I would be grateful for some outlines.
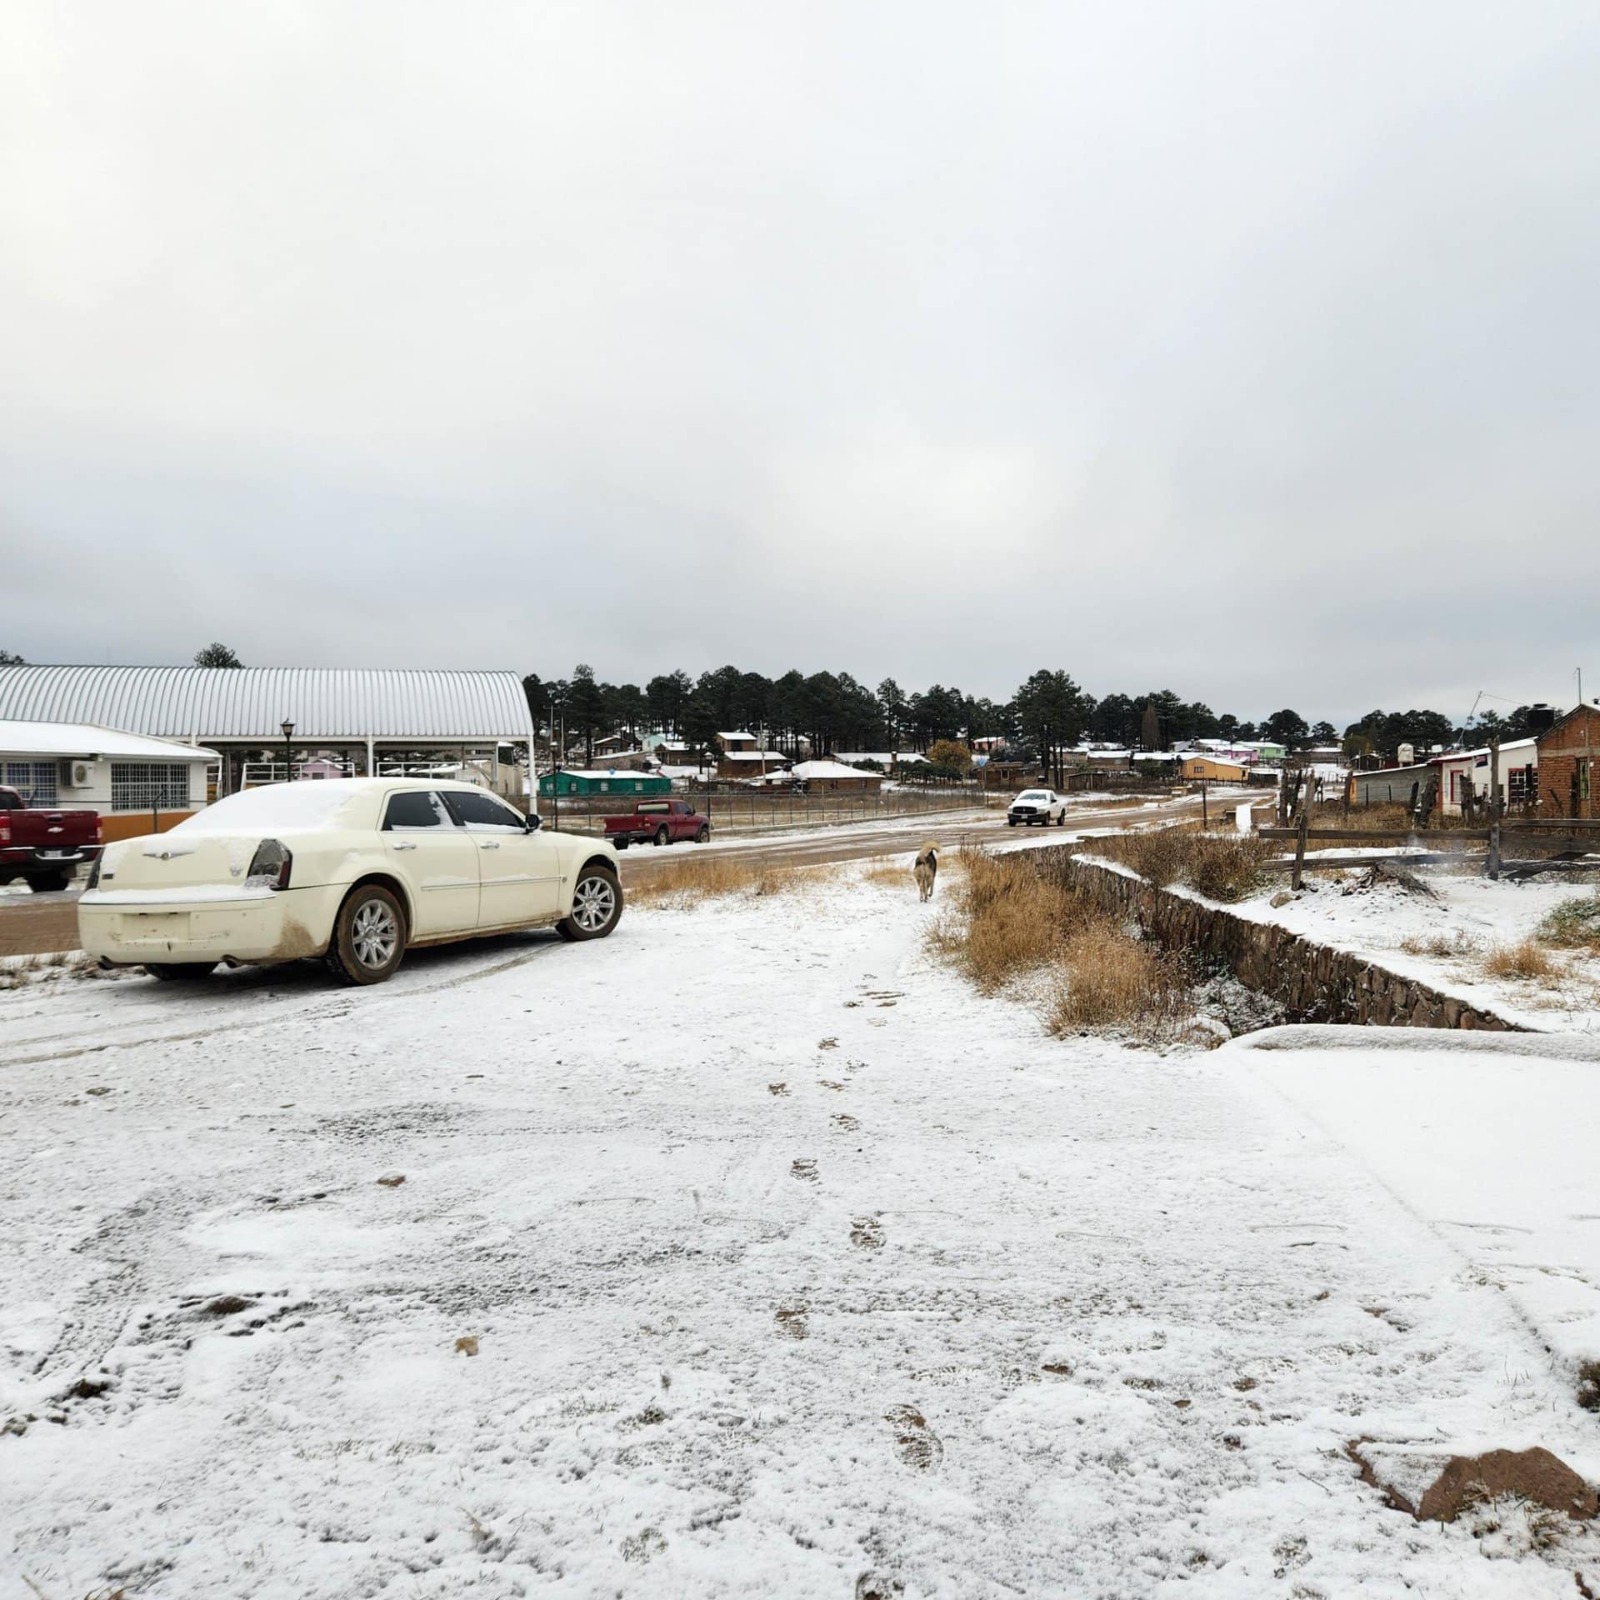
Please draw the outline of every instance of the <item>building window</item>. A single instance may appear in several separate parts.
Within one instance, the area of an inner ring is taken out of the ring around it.
[[[32,807],[54,807],[58,801],[58,768],[54,761],[0,763],[0,782],[18,791],[26,803]]]
[[[1535,791],[1534,770],[1531,766],[1511,769],[1508,774],[1507,795],[1509,803],[1518,804],[1526,802]]]
[[[112,812],[166,809],[190,810],[188,765],[184,763],[163,764],[156,763],[112,762],[111,767]]]

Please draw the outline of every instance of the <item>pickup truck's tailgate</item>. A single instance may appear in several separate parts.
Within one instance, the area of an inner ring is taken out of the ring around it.
[[[30,848],[41,851],[61,851],[75,854],[79,847],[98,843],[99,821],[97,813],[86,811],[25,810],[4,812],[9,828],[11,846]]]

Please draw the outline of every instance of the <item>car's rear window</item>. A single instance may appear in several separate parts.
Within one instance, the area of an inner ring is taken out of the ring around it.
[[[13,789],[0,786],[0,810],[23,810],[27,809],[19,793]]]
[[[277,784],[226,796],[178,825],[175,831],[233,833],[371,827],[374,798],[369,791],[347,789],[339,780]]]

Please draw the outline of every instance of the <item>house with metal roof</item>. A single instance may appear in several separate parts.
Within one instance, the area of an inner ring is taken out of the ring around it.
[[[18,792],[29,807],[95,812],[102,817],[102,835],[107,841],[164,829],[207,804],[207,763],[217,760],[217,751],[88,724],[0,720],[0,783]]]
[[[541,797],[612,794],[630,796],[669,794],[672,788],[672,778],[662,774],[623,769],[593,770],[563,769],[557,773],[545,773],[540,776],[538,786]]]
[[[18,665],[0,667],[0,720],[88,723],[207,748],[218,753],[212,786],[216,793],[232,793],[245,783],[246,763],[281,760],[289,777],[298,776],[295,764],[326,755],[342,758],[352,775],[384,775],[425,763],[450,762],[480,775],[487,786],[520,797],[524,789],[510,746],[530,746],[533,729],[521,678],[515,672],[432,669],[242,668]]]

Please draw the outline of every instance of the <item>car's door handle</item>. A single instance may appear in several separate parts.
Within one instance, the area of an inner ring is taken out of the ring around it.
[[[480,848],[484,850],[496,850],[501,847],[497,841],[484,841],[480,843]]]
[[[397,851],[405,851],[414,850],[418,847],[415,842],[402,840],[394,842],[392,848]]]

